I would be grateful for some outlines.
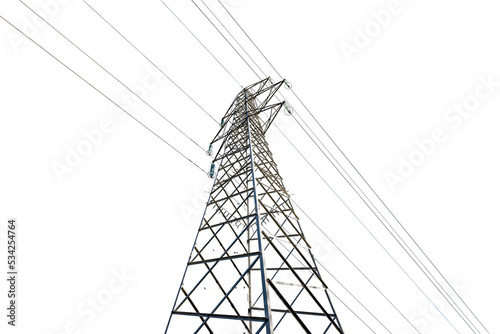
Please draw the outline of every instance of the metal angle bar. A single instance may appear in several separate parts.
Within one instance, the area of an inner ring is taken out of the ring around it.
[[[209,319],[214,313],[222,304],[224,301],[244,277],[248,272],[255,264],[258,260],[262,258],[262,254],[259,255],[252,263],[250,266],[234,284],[231,288],[225,295],[212,311],[211,313],[207,315],[202,325],[200,325],[196,331],[192,334],[195,334],[199,332],[203,326]],[[268,319],[270,318],[265,317]]]
[[[269,175],[273,175],[277,180],[276,180],[280,186],[279,187],[284,189],[283,178],[281,177],[277,168],[277,164],[273,161],[272,154],[266,143],[262,138],[259,143],[258,147],[261,152],[259,152],[259,156],[261,161],[260,165],[264,165],[269,164],[272,169],[272,173],[269,169],[268,173]]]
[[[227,294],[226,293],[224,289],[214,273],[212,272],[211,271],[211,275],[216,283],[219,287],[223,294]],[[237,315],[238,316],[240,316],[240,314],[238,310],[234,304],[229,297],[227,299],[229,302],[231,306]],[[249,332],[250,330],[247,325],[243,320],[242,323]],[[237,267],[235,266],[236,270],[241,277],[241,273]],[[248,282],[244,281],[247,286],[249,286]],[[206,267],[209,268],[208,264],[205,264]],[[196,312],[200,312],[196,309],[195,310]],[[202,260],[204,259],[202,258],[204,257],[200,256]],[[201,316],[202,321],[204,320]],[[209,326],[206,323],[207,327]]]
[[[280,285],[291,286],[300,287],[302,288],[303,286],[299,284],[290,283],[278,281],[275,281],[276,284]],[[310,286],[306,284],[307,287],[311,289],[315,289],[326,290],[326,288],[322,287],[314,286]],[[296,268],[292,268],[291,270],[296,270]]]
[[[216,234],[219,232],[215,233],[211,227],[210,229],[212,233],[213,233],[215,238],[224,252],[226,249],[224,245]],[[241,240],[241,238],[239,238],[240,245],[243,247],[245,253],[248,253],[248,250],[245,245]],[[232,225],[228,224],[235,237],[238,238],[238,235],[232,226]],[[238,274],[241,274],[238,267],[237,266],[232,259],[231,262],[238,272]],[[197,256],[201,256],[199,257],[203,260],[201,253],[195,246],[195,250],[199,251]],[[209,242],[207,242],[203,248],[204,249],[208,246]],[[253,223],[253,219],[248,225],[249,226]],[[245,280],[245,284],[249,285]]]
[[[295,217],[295,220],[299,220],[294,211],[290,199],[289,201],[290,196],[284,187],[277,189],[274,182],[271,181],[265,173],[263,177],[258,179],[259,184],[264,187],[264,183],[261,181],[265,177],[270,184],[266,190],[267,192],[259,195],[262,195],[261,199],[263,199],[264,195],[268,195],[273,201],[274,205],[282,211],[286,211],[287,210],[292,211]],[[281,200],[281,204],[278,203],[272,195],[273,194],[278,194],[278,200]],[[270,193],[269,189],[274,189],[274,191]],[[285,198],[283,194],[287,196]]]
[[[237,235],[237,233],[234,228],[233,225],[229,224],[227,224],[235,236]],[[240,238],[239,241],[242,247],[247,251],[247,250],[243,242],[242,242]],[[220,209],[222,213],[224,218],[227,220],[226,215],[222,212],[223,208],[220,208]],[[250,221],[248,226],[249,226],[253,223],[253,219],[251,223]],[[241,213],[238,212],[240,216],[241,218]]]
[[[253,191],[253,189],[249,189],[236,193],[232,193],[228,196],[220,199],[214,200],[206,204],[208,205],[212,205],[221,201],[227,200],[227,199],[241,195],[250,191]],[[235,192],[237,189],[236,187]]]
[[[259,89],[256,90],[259,91],[260,91],[264,85],[268,82],[269,78],[269,77],[258,82],[244,88],[244,90],[237,95],[245,95],[241,93],[248,91],[249,91],[255,87],[256,86],[260,85]]]
[[[236,259],[244,257],[249,257],[256,256],[260,254],[259,252],[251,252],[253,253],[240,254],[231,256],[215,258],[200,261],[192,262],[191,262],[187,265],[195,265],[200,264],[209,263],[217,261],[229,260]]]
[[[241,108],[240,104],[242,99],[240,95],[241,95],[241,91],[233,100],[231,104],[227,110],[225,114],[222,118],[222,122],[223,121],[226,119],[230,119],[235,115],[235,111],[236,111]],[[218,135],[228,122],[224,122],[223,125],[219,131],[216,136]]]
[[[277,111],[274,111],[273,113],[272,109],[277,108],[278,112],[281,108],[281,106],[286,102],[281,102],[273,104],[263,106],[261,107],[257,107],[252,110],[254,111],[249,114],[250,118],[251,117],[259,115],[261,113],[271,110],[271,115],[276,114],[277,114]],[[265,121],[265,123],[266,125],[268,121]],[[265,131],[262,131],[262,133],[265,133]]]
[[[268,320],[268,324],[266,326],[266,334],[273,334],[271,312],[269,312],[269,303],[270,305],[269,294],[266,280],[267,278],[265,261],[263,255],[261,255],[260,258],[261,276],[261,280],[263,295],[263,299],[265,311],[264,312],[265,316]],[[250,122],[248,114],[248,106],[247,93],[245,89],[245,102],[247,121],[248,128],[249,148],[250,156],[251,160],[252,182],[253,188],[256,189],[255,174],[252,146],[252,136],[250,128]],[[254,192],[254,201],[255,209],[257,214],[256,218],[257,220],[256,224],[257,234],[259,236],[258,245],[259,252],[263,254],[262,241],[260,237],[261,236],[260,223],[258,208],[258,204],[257,199],[256,192]]]
[[[210,313],[194,313],[188,312],[174,311],[173,313],[178,315],[193,316],[202,317],[207,318],[205,317],[224,319],[235,320],[248,321],[252,321],[265,322],[267,319],[260,317],[236,316],[232,315],[208,314]]]
[[[224,139],[228,137],[234,133],[237,130],[244,125],[244,121],[238,120],[235,122],[233,120],[233,123],[228,131],[218,137],[217,136],[212,140],[211,144],[214,144],[220,140]],[[236,123],[236,122],[238,122],[240,123]],[[219,150],[218,153],[220,152]]]
[[[215,162],[229,156],[234,155],[239,152],[244,151],[248,149],[249,145],[248,145],[244,147],[233,152],[234,151],[231,151],[222,155],[221,156],[214,159],[213,162]]]
[[[279,190],[284,193],[288,194],[285,188],[280,184],[281,182],[281,177],[279,175],[267,173],[267,171],[261,168],[260,164],[258,167],[260,171],[261,171],[263,176],[259,178],[258,179],[258,180],[260,184],[262,179],[265,179],[270,183],[268,184],[276,190],[276,184],[277,182],[279,186]],[[279,198],[282,198],[281,194]],[[279,178],[278,180],[277,177],[279,177]],[[280,192],[277,193],[280,194]]]
[[[232,218],[233,215],[237,212],[238,212],[238,211],[245,202],[247,200],[256,192],[254,191],[252,191],[252,192],[247,195],[249,196],[246,196],[243,200],[235,209],[230,215],[228,218]]]
[[[193,258],[191,260],[192,263],[205,249],[210,243],[213,239],[216,239],[221,247],[225,250],[226,250],[223,244],[219,239],[217,235],[222,229],[226,224],[218,224],[218,226],[222,226],[216,231],[213,231],[212,227],[214,226],[207,228],[212,231],[213,235],[204,245],[201,250],[202,251],[198,251],[197,255]],[[236,238],[238,239],[240,238],[234,229],[229,225]],[[247,250],[244,244],[240,241],[240,243],[245,250],[246,252]],[[252,221],[249,225],[254,221],[252,219]],[[200,228],[199,233],[201,230]]]
[[[224,250],[222,251],[226,251],[226,249],[224,245],[220,240],[215,234],[211,228],[212,233],[214,233],[215,238],[219,244],[219,246]],[[238,267],[234,261],[232,259],[231,262],[236,270],[237,270],[238,274],[242,274],[241,273]],[[241,239],[240,238],[240,243],[246,253],[248,253],[248,249],[245,246],[241,241]],[[195,247],[195,250],[198,251],[198,255],[196,256],[200,256],[201,259],[204,260],[200,251]],[[230,226],[232,231],[236,237],[238,237],[236,231],[229,225]],[[245,283],[248,287],[249,285],[249,284],[245,279]],[[205,248],[208,244],[208,243],[203,247]]]
[[[265,153],[261,153],[260,156],[260,161],[259,166],[266,175],[268,178],[272,178],[276,183],[278,183],[279,188],[282,189],[288,196],[288,193],[285,188],[283,183],[283,179],[280,175],[276,164],[272,159],[272,157],[267,157]],[[270,167],[266,166],[269,165]]]
[[[285,193],[289,198],[289,195],[284,186],[282,183],[282,180],[279,174],[275,174],[269,173],[267,169],[261,164],[257,166],[262,173],[262,177],[258,178],[260,184],[262,179],[266,179],[269,183],[269,186],[277,190],[276,185],[278,185],[279,191],[280,189],[282,193]],[[282,198],[281,194],[279,198]]]
[[[196,255],[196,256],[188,261],[188,264],[198,257],[204,250],[213,239],[215,239],[217,234],[224,226],[222,226],[215,232],[212,231],[213,234],[207,242],[206,241],[204,245],[201,249]],[[199,231],[198,234],[199,236]]]
[[[300,311],[294,310],[295,313],[303,315],[318,316],[324,316],[324,314],[322,313],[312,312],[304,311]],[[272,312],[287,313],[291,313],[287,310],[277,309],[274,309],[273,307]],[[264,309],[255,307],[252,309],[261,311]],[[337,316],[334,314],[330,314],[330,316],[335,317]]]
[[[258,334],[264,329],[267,324],[267,320],[266,323],[265,321],[261,327],[260,327],[256,333],[257,334]]]
[[[289,237],[302,237],[302,235],[298,234],[288,234]],[[279,236],[275,235],[275,236],[272,237],[274,238],[286,238],[286,236]],[[249,239],[253,241],[258,240],[255,238],[251,238],[253,239]]]
[[[219,149],[218,149],[216,154],[215,155],[216,157],[219,156],[220,152],[222,151],[222,147],[226,145],[224,145],[225,141],[224,140],[223,145],[222,143]],[[226,123],[222,126],[221,127],[218,133],[221,131],[224,131],[226,127],[229,122]],[[216,142],[214,141],[213,141],[209,144],[213,144]]]
[[[297,301],[299,297],[302,293],[304,290],[303,286],[302,288],[295,297],[291,304],[292,307],[296,301]],[[286,313],[282,315],[275,328],[277,328],[282,321],[283,321],[287,314],[288,313]],[[311,274],[311,275],[305,283],[307,284],[305,285],[309,284],[309,283],[314,276],[314,274]]]
[[[273,114],[272,110],[269,117],[269,119],[264,123],[263,128],[263,133],[267,133],[267,132],[274,120],[277,116],[279,113],[285,102],[282,102]]]
[[[188,266],[186,265],[181,282],[180,286],[173,304],[172,311],[170,314],[168,322],[165,330],[165,334],[167,333],[172,319],[173,311],[175,310],[175,306],[177,303],[181,290],[187,272]],[[197,233],[191,250],[190,257],[191,258],[193,252],[199,235],[199,233]],[[207,209],[207,206],[205,206],[205,211],[204,209],[203,217],[204,217],[206,213]],[[225,145],[221,145],[221,150],[223,147],[225,152],[226,148],[226,145],[224,144]],[[200,228],[203,223],[203,218],[202,219],[200,223]],[[215,181],[212,187],[212,191],[215,186]],[[218,172],[217,170],[217,174],[218,176]]]
[[[212,162],[214,163],[225,158],[233,156],[241,152],[245,152],[248,148],[248,145],[235,149],[233,149],[233,150],[220,156],[215,158]]]
[[[234,219],[216,224],[204,227],[199,231],[216,227],[226,224],[228,224],[236,222],[240,220],[246,219],[251,217],[255,217],[257,215],[255,214],[249,214],[251,215],[244,216]],[[251,224],[255,219],[254,219],[249,223]]]
[[[248,191],[252,191],[246,197],[240,194],[240,198],[236,198],[236,205],[233,200],[235,200],[226,190],[225,186],[222,190],[222,191],[226,197],[226,199],[221,205],[217,202],[213,203],[219,208],[222,208],[229,201],[234,209],[234,211],[239,211],[242,203],[238,203],[238,199],[242,201],[244,203],[248,198],[249,197],[253,195],[254,191],[253,189],[249,189]],[[231,182],[233,186],[235,186],[233,193],[239,189],[240,189],[241,184],[246,181],[249,178],[247,177],[244,178],[239,180],[241,180],[237,187],[233,182]]]
[[[228,169],[223,168],[219,168],[218,172],[223,171],[222,177],[217,178],[215,182],[214,187],[210,195],[213,198],[217,197],[221,192],[220,190],[228,184],[231,179],[247,174],[249,173],[244,169],[248,167],[248,163],[244,164],[245,165],[240,164],[238,169],[234,168],[235,163],[234,164],[223,166]],[[232,169],[234,169],[234,176],[229,176],[231,172]],[[223,178],[228,176],[226,179]],[[216,196],[214,194],[217,192]],[[236,162],[239,163],[240,161]]]
[[[312,249],[311,248],[307,246],[299,245],[297,243],[297,245],[292,242],[289,235],[284,235],[286,236],[280,236],[280,238],[284,238],[287,240],[281,240],[281,242],[285,242],[292,245],[294,247],[299,247],[308,250]],[[270,237],[271,239],[275,239],[275,237]]]
[[[191,305],[197,314],[199,311],[195,304],[194,303],[191,299],[192,298],[188,298],[188,300]],[[206,327],[210,334],[214,334],[214,333],[208,325],[209,324],[205,324]],[[187,296],[187,293],[183,287],[181,287],[182,292]],[[200,316],[201,321],[204,321],[203,317]]]
[[[241,162],[240,161],[249,158],[247,157],[249,156],[242,153],[240,155],[242,158],[235,160],[237,161],[232,162],[230,161],[232,160],[228,159],[225,165],[221,165],[221,168],[224,170],[228,170],[226,169],[230,168],[237,163]],[[242,148],[244,146],[242,145],[238,145],[240,146],[235,146],[230,149],[238,148]],[[236,157],[236,154],[235,154],[230,158]],[[231,162],[230,164],[228,163]]]
[[[283,229],[273,217],[273,221],[275,222],[278,227],[286,237],[287,240],[300,255],[303,260],[304,260],[306,265],[310,267],[311,271],[316,275],[319,280],[323,285],[326,290],[327,286],[319,274],[318,271],[317,267],[311,265],[304,255],[302,253],[293,242],[286,234],[286,233]],[[278,239],[279,242],[284,242],[282,241]],[[311,258],[313,259],[311,252]],[[273,237],[268,237],[271,238]]]
[[[326,296],[329,302],[331,308],[334,313],[336,313],[335,309],[331,300],[331,298],[327,291],[325,291]],[[317,268],[316,261],[316,260],[312,254],[312,252],[310,251],[313,263]],[[343,330],[342,326],[339,319],[338,320],[338,316],[337,318],[338,326]],[[321,277],[319,270],[318,269],[317,274]],[[325,332],[328,331],[328,327],[325,331]]]
[[[235,102],[238,98],[236,96],[235,98],[229,107],[225,114],[222,118],[222,120],[227,119],[225,118],[230,118],[233,116],[234,112],[235,111],[231,112],[232,109],[233,111],[233,106]],[[223,124],[217,133],[215,137],[217,137],[218,136],[220,132],[224,130],[226,126],[229,122],[224,122]]]
[[[311,332],[303,322],[298,315],[288,303],[281,293],[280,292],[276,287],[271,280],[267,279],[269,285],[275,292],[278,297],[282,302],[288,310],[294,317],[301,326],[304,329],[306,333],[311,334],[313,334]]]
[[[223,208],[227,211],[227,208],[223,207],[226,205],[227,201],[229,201],[235,210],[238,207],[234,203],[232,199],[236,196],[241,196],[242,201],[246,199],[243,195],[246,191],[240,193],[236,193],[240,188],[240,187],[247,178],[248,180],[248,175],[247,177],[240,179],[240,183],[236,186],[233,182],[234,190],[229,194],[224,187],[219,194],[218,193],[216,197],[212,197],[213,200],[209,203],[206,204],[209,205],[214,205],[214,203],[218,210],[215,210],[215,211],[207,222],[207,223],[211,221],[217,212]],[[218,199],[221,196],[225,196],[224,198]],[[223,201],[223,203],[219,204],[220,201]]]
[[[268,237],[266,233],[262,232],[263,235],[268,241],[282,260],[291,270],[291,271],[297,279],[301,284],[304,284],[304,289],[306,290],[313,300],[325,315],[328,319],[341,334],[345,334],[344,333],[341,328],[337,325],[315,296],[308,288],[304,283],[300,277],[292,268],[292,267],[279,251],[276,247]]]
[[[257,303],[258,301],[262,296],[262,292],[256,299],[256,300],[253,305],[254,307]],[[271,280],[275,278],[278,275],[279,271],[276,271],[271,278]],[[286,257],[287,260],[292,254],[294,250],[293,248],[288,254]],[[285,264],[283,261],[280,266],[280,268],[284,266]],[[270,248],[270,244],[268,244],[265,249],[266,251],[269,246]],[[276,236],[276,235],[279,231],[278,230],[274,236]],[[287,268],[287,270],[291,270],[289,269]],[[308,281],[309,283],[309,280]]]
[[[240,163],[240,169],[241,167],[242,166],[246,166],[246,164],[244,165],[241,165],[241,162],[249,159],[247,155],[245,155],[241,154],[242,158],[239,159],[235,161],[228,165],[223,165],[220,167],[222,171],[223,170],[229,172],[228,169],[229,169],[233,168],[236,164]],[[223,177],[227,174],[225,174],[221,176]]]
[[[235,208],[234,211],[225,219],[230,219],[240,208],[247,199],[251,196],[253,192],[249,194],[248,195],[238,206],[237,206],[232,203]],[[213,214],[209,219],[210,220],[206,221],[207,223],[211,221],[213,218],[220,210],[216,210]],[[217,203],[214,204],[219,208],[221,208],[221,206]],[[222,207],[225,203],[225,202],[222,205]],[[228,200],[230,200],[229,198]],[[227,203],[227,200],[226,201]]]
[[[239,170],[236,170],[237,174],[234,175],[226,179],[219,179],[216,184],[217,186],[214,190],[214,192],[219,190],[226,186],[229,182],[235,178],[240,177],[243,175],[247,175],[245,179],[241,179],[244,180],[249,177],[250,173],[246,171],[240,172],[242,170],[248,166],[249,162],[246,164],[241,166]],[[222,176],[224,177],[230,171],[228,171]],[[219,196],[219,195],[222,191],[222,190],[215,196],[215,197]]]
[[[288,235],[289,234],[285,232],[282,227],[276,220],[273,215],[270,214],[271,219],[272,219],[288,240],[294,247],[296,247]],[[311,247],[304,237],[296,227],[294,223],[287,219],[287,220],[297,233],[300,234],[302,239],[306,244],[310,249]],[[266,206],[263,206],[265,211],[269,214],[269,212]],[[310,266],[310,265],[307,260],[307,258],[306,260],[302,254],[302,256],[308,265]],[[300,250],[299,253],[301,253]]]
[[[247,97],[247,100],[250,101],[257,100],[257,97],[266,93],[266,92],[270,92],[260,104],[261,105],[266,105],[275,95],[281,86],[282,82],[284,81],[280,81],[280,82],[274,85],[261,89]]]
[[[183,300],[182,301],[175,310],[178,310],[186,300],[198,287],[202,282],[210,273],[215,267],[219,262],[220,261],[216,261],[209,270],[196,284],[188,294],[188,296]],[[229,246],[222,255],[223,257],[231,248],[249,227],[251,225],[247,225],[240,234]],[[188,267],[189,266],[186,266],[186,271]]]
[[[269,268],[270,267],[266,268],[268,271],[272,271],[287,270],[291,270],[288,268],[277,267]],[[293,270],[311,270],[311,268],[307,267],[294,267]],[[251,269],[254,270],[261,270],[259,269]]]

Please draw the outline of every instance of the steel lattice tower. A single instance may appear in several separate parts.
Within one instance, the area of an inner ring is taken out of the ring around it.
[[[304,235],[299,221],[265,138],[265,134],[280,110],[289,108],[285,102],[271,104],[271,100],[278,90],[286,81],[274,83],[269,78],[243,89],[237,96],[222,120],[221,128],[210,145],[210,152],[215,145],[221,145],[214,157],[211,173],[215,180],[165,333],[178,334],[183,333],[248,334],[267,333],[344,333],[333,307],[327,287],[320,275],[309,245]],[[219,167],[215,174],[216,163]]]

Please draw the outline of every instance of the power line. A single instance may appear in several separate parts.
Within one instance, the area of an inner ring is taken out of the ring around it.
[[[378,322],[390,333],[386,326],[381,323],[379,319],[374,316],[351,292],[342,284],[337,280],[337,278],[320,263],[316,259],[315,262],[319,263],[327,272],[333,279],[337,281],[340,285],[344,289],[366,310],[367,310],[370,315]],[[352,313],[368,328],[371,332],[376,333],[364,320],[362,320],[360,316],[355,312],[341,299],[329,288],[327,286],[327,290],[334,296]],[[286,251],[294,257],[301,265],[305,266],[302,260],[298,258],[294,253],[293,255],[293,249],[291,252],[288,248],[280,238],[276,238],[276,239]],[[265,227],[263,228],[269,232],[269,230]]]
[[[222,33],[215,27],[215,24],[214,27],[219,31],[219,33],[221,33],[222,36]],[[234,46],[233,49],[240,55],[241,58],[241,55],[236,51],[236,49],[234,49]],[[232,46],[231,43],[229,43],[229,41],[227,41],[227,39],[226,40],[228,43]],[[203,148],[201,148],[202,147],[197,144],[198,146],[203,150]],[[247,64],[251,68],[251,66],[245,61]],[[198,7],[198,9],[200,9],[201,12],[201,9],[195,4]],[[207,16],[204,13],[205,17]],[[72,44],[75,44],[70,41]],[[306,126],[308,125],[305,122]],[[80,51],[84,52],[80,49]],[[176,127],[180,131],[181,130]],[[66,37],[63,35],[63,37]],[[242,56],[242,59],[244,60]],[[99,66],[101,65],[98,64]],[[255,71],[254,72],[258,76],[255,72]],[[168,122],[170,123],[167,119]],[[249,54],[247,53],[247,55]],[[323,144],[323,146],[325,145]],[[462,319],[464,318],[462,317]],[[45,22],[48,23],[48,22]],[[233,39],[234,39],[234,36]],[[78,47],[77,48],[79,49]],[[111,75],[110,73],[108,72]],[[145,102],[145,101],[142,101]],[[329,153],[332,154],[329,152]],[[352,188],[352,185],[351,185]],[[434,283],[433,284],[435,285]],[[206,4],[205,5],[206,6]],[[207,18],[208,19],[208,17]],[[209,20],[210,21],[210,19]],[[44,21],[46,21],[44,20]],[[182,23],[182,21],[181,22]],[[186,27],[186,28],[188,28]],[[54,29],[56,29],[54,28]],[[226,29],[226,30],[228,30]],[[56,31],[58,31],[56,30]],[[207,50],[208,51],[208,49]],[[221,65],[223,65],[221,64]],[[105,70],[105,69],[103,68]],[[261,71],[263,71],[261,70]],[[141,100],[143,100],[141,99]],[[300,117],[300,115],[299,116]],[[306,133],[308,133],[306,132]],[[315,141],[313,140],[313,141]],[[320,150],[322,150],[320,149]],[[353,179],[351,178],[351,179]],[[367,196],[365,195],[365,196]],[[372,204],[372,205],[374,205]],[[377,210],[377,211],[379,211]],[[384,225],[384,226],[386,226]],[[400,242],[398,241],[398,242]],[[403,247],[403,248],[405,248]],[[407,250],[405,249],[405,250]],[[414,259],[412,258],[412,259]],[[426,275],[428,275],[426,274]],[[443,294],[441,293],[441,294]],[[452,305],[452,306],[454,306]],[[22,1],[21,1],[22,2]],[[24,3],[23,3],[24,4]],[[29,7],[28,8],[29,8]],[[168,7],[167,7],[168,8]],[[31,8],[30,8],[31,9]],[[220,21],[219,21],[220,22]],[[213,24],[213,23],[212,23]],[[196,37],[196,36],[195,36]],[[253,60],[253,59],[252,59]],[[255,62],[254,62],[255,63]],[[102,67],[102,66],[101,66]],[[252,69],[253,70],[253,69]],[[119,80],[118,80],[119,81]],[[297,121],[298,122],[298,121]],[[173,125],[173,124],[172,124]],[[175,127],[175,126],[174,126]],[[305,131],[305,130],[304,131]],[[182,132],[182,131],[181,131]],[[323,152],[324,153],[324,152]],[[332,164],[333,164],[333,163]],[[412,252],[413,253],[413,252]],[[415,260],[414,260],[415,261]],[[420,267],[420,266],[419,266]],[[441,292],[441,291],[440,291]]]
[[[346,178],[331,161],[322,150],[319,146],[309,134],[295,118],[294,116],[294,118],[299,125],[302,129],[316,145],[325,156],[330,162],[344,178],[353,189],[361,198],[369,208],[375,215],[385,227],[385,226],[378,216],[377,216],[373,210],[359,194],[356,190]],[[217,29],[211,20],[205,15],[205,16],[207,19],[216,29],[222,36],[231,47],[237,52],[239,56],[243,59],[241,55],[236,51],[234,47],[227,39],[222,33],[219,29]],[[465,320],[461,314],[457,311],[454,305],[450,303],[455,310],[464,321],[470,327],[469,323]],[[445,295],[437,287],[435,283],[431,280],[431,281],[438,290],[445,298],[448,302],[449,302]],[[419,264],[410,256],[411,259],[416,263],[419,268],[423,271]],[[406,250],[397,239],[396,240],[407,253],[409,254]],[[427,273],[424,272],[425,275],[430,279],[427,274]],[[201,9],[195,4],[197,8],[201,11]],[[423,292],[418,285],[416,286]],[[392,236],[392,232],[389,230],[388,230],[391,234]],[[235,39],[234,36],[230,35],[234,38],[232,39]],[[193,0],[192,2],[194,3]],[[204,14],[203,11],[202,13]],[[224,26],[222,23],[221,24]],[[278,71],[277,73],[279,74]],[[390,255],[389,252],[388,254]],[[400,267],[402,268],[401,265]],[[255,46],[255,43],[254,44]],[[241,45],[240,46],[241,48]],[[248,63],[247,64],[248,66]],[[324,147],[324,144],[323,145]],[[312,168],[312,165],[311,166]],[[371,235],[371,232],[370,233]]]
[[[386,296],[364,273],[345,253],[324,231],[317,223],[315,223],[309,215],[292,199],[290,199],[292,202],[308,219],[329,241],[356,269],[374,288],[378,291],[391,306],[419,333],[420,332],[410,321]]]
[[[203,0],[200,0],[203,4],[219,23],[243,51],[250,59],[263,75],[265,78],[266,76],[264,71],[260,67],[253,59],[244,48],[219,19],[213,12],[206,4]],[[219,33],[233,49],[247,65],[258,78],[262,80],[260,76],[256,72],[241,55],[216,26],[193,0],[191,1],[205,17]]]
[[[335,280],[341,284],[343,288],[347,290],[355,300],[363,306],[380,324],[390,332],[385,326],[381,323],[380,322],[364,305],[359,302],[359,300],[354,297],[351,292],[342,285],[330,272],[329,273]],[[180,20],[175,14],[175,13],[172,12],[179,20],[193,35],[205,48],[209,53],[213,55],[200,41]],[[244,60],[242,56],[237,51],[233,46],[234,51],[238,53],[243,60]],[[245,61],[246,64],[253,70],[251,66]],[[256,75],[260,79],[259,75],[254,71],[253,71]],[[195,4],[198,8],[201,12],[201,9]],[[226,41],[230,44],[228,40],[226,38]],[[221,63],[221,65],[225,70],[225,68]],[[207,19],[209,18],[205,15],[205,16]],[[214,25],[214,28],[218,29]],[[166,7],[170,10],[170,8]],[[220,31],[218,32],[222,34]],[[341,302],[343,303],[342,300]],[[361,318],[360,320],[362,321]],[[347,305],[346,306],[347,308]]]
[[[44,22],[70,43],[87,57],[118,82],[132,94],[135,96],[166,121],[178,131],[203,151],[206,150],[202,147],[195,141],[167,118],[136,93],[110,72],[98,62],[79,47],[67,37],[47,21],[30,7],[21,0],[18,0]]]
[[[41,48],[59,62],[76,75],[88,84],[106,98],[119,107],[118,105],[108,97],[87,81],[58,59],[42,47],[37,43],[27,36],[25,35],[28,38],[34,43]],[[182,155],[185,158],[192,163],[197,167],[203,172],[205,172],[201,168],[189,159],[179,151],[172,146],[162,138],[141,122],[127,112],[122,108],[120,106],[120,108],[128,114],[135,120],[145,127],[172,148],[178,153]],[[90,58],[85,52],[79,48],[72,42],[63,35],[58,31],[60,34],[76,47]],[[16,29],[22,33],[22,32],[2,17],[4,20]],[[108,74],[113,75],[110,73],[97,63],[100,67],[104,69]],[[57,31],[58,30],[53,27],[51,25],[51,27]],[[46,23],[50,25],[49,23],[44,20]],[[118,79],[117,80],[121,83]],[[22,1],[21,2],[24,4]],[[116,79],[114,76],[113,77]]]
[[[79,78],[86,83],[104,97],[123,111],[136,121],[162,141],[184,158],[196,167],[203,172],[205,172],[204,170],[176,148],[139,120],[132,115],[93,85],[55,56],[35,41],[9,21],[2,16],[0,16],[3,20],[23,35],[40,48]]]
[[[170,8],[163,0],[161,0],[162,3],[175,17],[190,33],[204,48],[224,69],[233,79],[242,89],[243,87],[238,81],[227,69],[217,58],[196,36],[184,23]]]
[[[82,1],[94,12],[106,23],[117,33],[130,45],[148,61],[152,65],[159,71],[177,88],[187,97],[195,104],[208,116],[215,122],[218,124],[220,123],[209,113],[197,102],[184,90],[172,79],[159,67],[147,56],[128,39],[119,31],[94,8],[84,0]]]
[[[468,318],[462,310],[459,311],[455,306],[456,304],[446,291],[442,287],[422,263],[410,248],[410,252],[403,246],[404,245],[409,248],[396,231],[395,232],[396,234],[402,241],[398,240],[391,230],[387,227],[377,214],[366,201],[346,178],[324,152],[305,129],[301,125],[297,120],[297,122],[302,129],[315,144],[318,148],[324,155],[326,158],[345,180],[358,195],[364,203],[380,222],[417,266],[423,273],[426,277],[447,301],[462,319],[474,333],[477,329]],[[371,201],[367,198],[374,207],[377,212],[381,215],[380,211],[375,207]],[[418,262],[414,259],[413,255],[417,258]],[[429,273],[434,280],[434,281],[429,277]],[[332,156],[334,160],[338,163],[338,161]],[[474,330],[469,323],[470,322],[474,328]],[[423,265],[427,272],[422,268]],[[445,293],[445,295],[441,290],[442,288]],[[361,189],[359,190],[364,194]],[[409,253],[412,252],[413,256]],[[402,245],[401,241],[404,243]]]
[[[277,126],[278,130],[299,154],[308,164],[315,172],[331,191],[340,201],[356,219],[388,255],[405,274],[412,282],[417,288],[443,317],[457,333],[461,334],[456,328],[450,321],[442,312],[430,298],[420,287],[415,281],[408,273],[390,253],[375,236],[362,221],[347,204],[329,184],[323,177],[305,157],[290,140]]]
[[[334,193],[365,228],[387,253],[396,263],[400,268],[416,286],[431,303],[433,302],[430,299],[420,287],[409,275],[399,264],[386,249],[374,236],[371,232],[359,219],[355,214],[331,187],[327,184]],[[174,15],[193,36],[210,54],[212,54],[207,48],[181,20],[171,10],[167,7]],[[453,328],[455,328],[442,312],[438,308],[438,310],[449,323]],[[294,146],[296,150],[300,153],[301,156],[305,159],[301,152]],[[281,133],[286,137],[289,142],[293,145],[291,142],[280,130]],[[317,172],[312,165],[308,162],[313,169]],[[225,67],[219,62],[219,63],[225,70]],[[225,40],[230,44],[231,44],[226,38]],[[210,21],[206,15],[204,16]],[[216,29],[220,32],[221,34],[220,30]],[[320,177],[324,180],[321,176]]]
[[[427,259],[445,281],[451,288],[485,330],[489,333],[485,327],[447,280],[409,233],[391,211],[366,180],[355,167],[315,117],[295,92],[292,88],[292,93],[299,101],[313,118],[332,142],[367,185],[383,205],[390,213]],[[429,277],[427,273],[417,264],[417,265],[459,315],[469,327],[474,331],[468,322],[477,330],[475,326],[469,318],[465,314],[427,268],[401,237],[392,226],[371,201],[340,164],[339,165],[356,185],[367,199],[374,207],[398,236],[410,251],[417,259],[437,283],[441,289],[439,289],[433,281]],[[256,48],[278,75],[283,79],[281,75],[251,38],[222,3],[218,1],[234,21]],[[311,129],[311,131],[326,149],[326,147]],[[310,129],[306,122],[297,114],[309,129]],[[455,307],[455,306],[459,308],[462,313],[461,315]],[[401,246],[408,254],[408,251],[401,245]],[[467,319],[466,321],[462,315],[463,314]],[[399,242],[393,234],[394,239]],[[409,253],[408,255],[415,261]],[[335,159],[331,153],[329,152],[331,156]],[[386,229],[388,228],[383,224]]]
[[[218,1],[225,10],[230,16],[232,19],[238,26],[246,36],[256,48],[259,52],[269,64],[278,75],[283,79],[283,78],[272,64],[267,58],[264,54],[259,48],[253,41],[243,28],[240,25],[237,21],[232,15],[228,9],[224,6],[220,0],[218,0]]]

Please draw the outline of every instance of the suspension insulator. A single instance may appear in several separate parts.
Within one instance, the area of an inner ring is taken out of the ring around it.
[[[289,116],[292,115],[294,110],[293,109],[288,102],[285,102],[284,107],[284,111],[285,115]]]
[[[212,163],[208,175],[210,178],[214,178],[215,174],[215,163]]]

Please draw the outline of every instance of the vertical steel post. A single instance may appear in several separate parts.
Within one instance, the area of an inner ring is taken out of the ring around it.
[[[268,320],[266,327],[266,334],[274,334],[272,323],[272,315],[270,311],[270,300],[268,287],[267,280],[267,271],[265,263],[265,258],[263,252],[262,239],[259,210],[258,209],[258,205],[257,192],[255,180],[255,173],[253,156],[252,147],[252,134],[250,128],[250,116],[248,110],[248,105],[247,92],[245,88],[245,105],[247,126],[249,142],[249,149],[252,178],[252,183],[254,190],[254,194],[253,194],[255,209],[257,215],[256,218],[256,229],[257,239],[260,256],[261,276],[264,306],[264,312],[265,316]]]

